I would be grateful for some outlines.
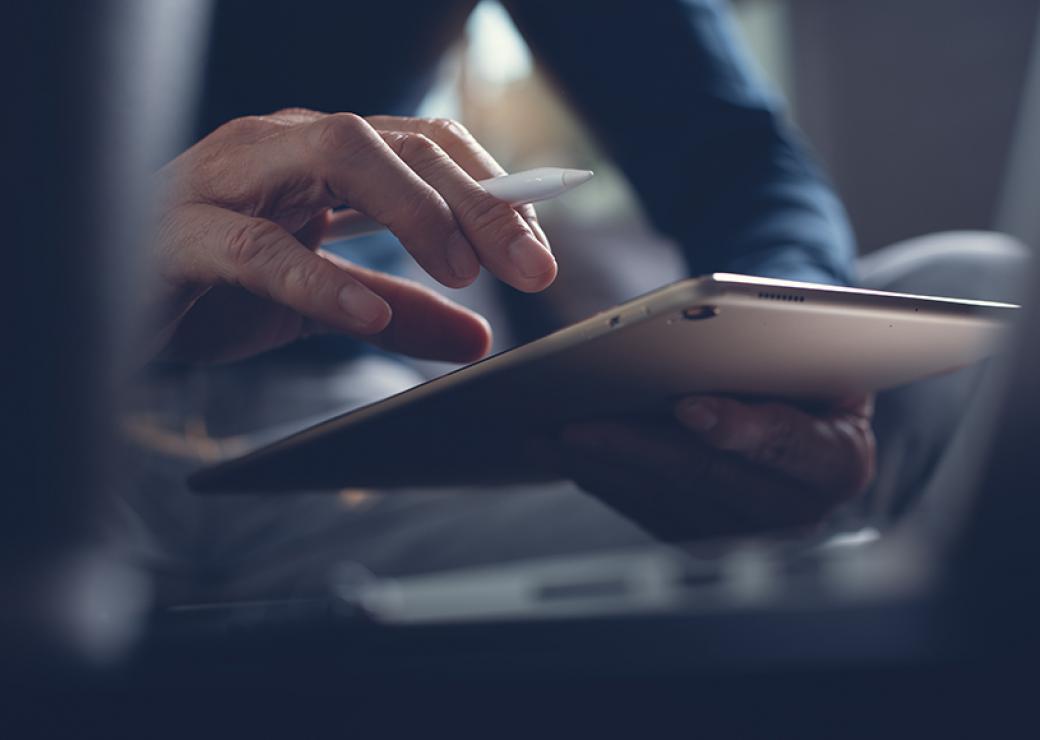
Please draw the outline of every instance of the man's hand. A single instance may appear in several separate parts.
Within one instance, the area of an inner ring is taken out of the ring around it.
[[[260,352],[314,332],[334,331],[362,338],[394,351],[445,360],[468,361],[485,354],[490,344],[490,329],[481,317],[413,283],[364,269],[317,251],[325,234],[341,215],[331,210],[346,205],[386,225],[428,273],[447,287],[464,287],[476,278],[482,265],[513,287],[538,292],[553,282],[557,266],[531,206],[514,208],[488,195],[475,181],[505,172],[460,125],[449,121],[318,113],[293,109],[266,116],[237,119],[219,128],[158,173],[166,192],[156,245],[160,289],[155,310],[160,328],[152,352],[189,360],[229,360]]]
[[[872,399],[860,398],[815,414],[778,402],[751,404],[723,397],[707,396],[684,399],[675,408],[676,425],[640,426],[610,422],[574,425],[563,431],[563,451],[556,462],[578,484],[664,540],[681,541],[705,537],[813,527],[838,505],[863,492],[874,475],[875,443],[871,427]]]

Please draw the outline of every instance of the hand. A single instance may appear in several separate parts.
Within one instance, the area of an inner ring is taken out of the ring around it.
[[[637,425],[612,422],[575,424],[563,431],[563,451],[555,461],[562,471],[590,492],[666,541],[682,541],[718,535],[752,534],[772,530],[811,528],[838,505],[862,493],[874,475],[875,443],[871,427],[872,398],[858,398],[817,413],[778,403],[745,403],[722,396],[684,398],[675,408],[676,424]]]
[[[370,271],[317,251],[326,232],[353,212],[331,210],[346,205],[386,225],[428,273],[447,287],[462,287],[476,279],[481,265],[512,286],[525,291],[539,291],[553,282],[557,266],[531,206],[514,208],[488,195],[475,181],[505,172],[458,123],[447,121],[378,116],[367,119],[345,113],[328,115],[306,110],[289,110],[266,116],[236,119],[218,129],[161,170],[158,176],[166,190],[155,246],[160,287],[153,311],[159,326],[152,351],[183,360],[230,360],[253,354],[319,331],[334,331],[365,339],[393,351],[445,360],[468,361],[485,354],[490,344],[490,329],[481,317],[409,281]]]

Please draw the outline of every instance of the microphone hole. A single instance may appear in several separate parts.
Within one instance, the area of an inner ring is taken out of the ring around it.
[[[686,320],[695,321],[708,319],[717,316],[719,312],[718,307],[709,305],[701,305],[687,308],[683,310],[682,317]]]

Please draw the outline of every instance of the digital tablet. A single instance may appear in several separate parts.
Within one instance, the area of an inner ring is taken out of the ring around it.
[[[524,345],[503,352],[393,396],[336,417],[281,440],[195,473],[189,482],[197,492],[268,492],[361,487],[436,487],[533,482],[556,477],[528,454],[531,439],[555,435],[565,423],[585,420],[653,417],[668,420],[676,399],[693,393],[718,393],[812,404],[889,388],[974,363],[998,348],[1015,305],[908,295],[716,273],[672,284]]]

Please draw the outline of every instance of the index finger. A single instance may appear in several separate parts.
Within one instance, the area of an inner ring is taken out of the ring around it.
[[[433,141],[451,157],[464,171],[477,181],[505,175],[506,171],[463,125],[451,119],[441,118],[412,118],[380,115],[367,117],[367,121],[376,129],[418,133],[426,136]],[[548,247],[550,243],[540,225],[533,205],[526,204],[514,207],[531,227],[536,238]]]

